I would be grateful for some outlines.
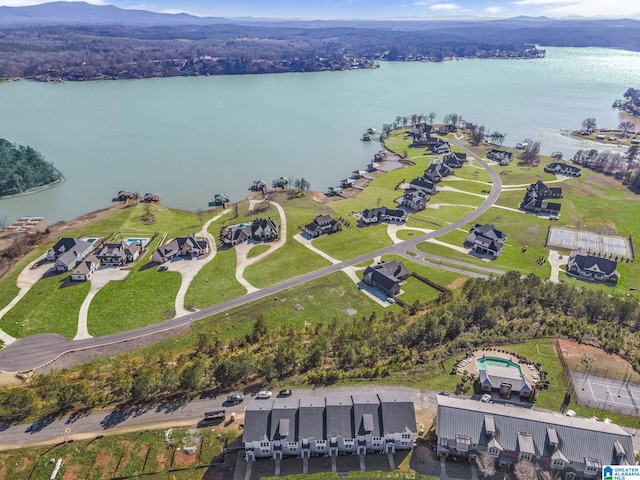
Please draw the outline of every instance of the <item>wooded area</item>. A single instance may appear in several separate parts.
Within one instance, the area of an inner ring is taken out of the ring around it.
[[[57,182],[62,180],[62,175],[38,152],[31,147],[14,144],[5,139],[0,139],[0,197],[15,195],[42,186]]]
[[[596,342],[608,352],[622,354],[637,370],[640,366],[640,341],[634,333],[640,328],[640,303],[632,297],[613,297],[597,290],[581,289],[545,281],[533,274],[523,277],[517,272],[510,272],[501,277],[488,280],[471,278],[454,296],[444,295],[434,302],[424,305],[417,302],[409,308],[355,319],[344,323],[328,319],[326,323],[296,328],[270,326],[262,316],[255,319],[251,332],[223,344],[212,326],[200,328],[193,350],[177,355],[168,351],[136,360],[127,355],[103,369],[87,363],[79,372],[71,373],[65,371],[36,376],[31,385],[0,390],[0,404],[4,415],[22,418],[37,412],[46,413],[124,402],[144,402],[182,394],[190,395],[243,385],[268,383],[275,379],[299,376],[314,384],[331,383],[340,379],[384,377],[390,373],[418,369],[434,376],[442,373],[441,361],[450,356],[482,347],[520,342],[526,339],[553,336]]]

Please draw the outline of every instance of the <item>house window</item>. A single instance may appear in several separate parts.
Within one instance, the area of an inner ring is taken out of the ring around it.
[[[260,447],[264,448],[268,448],[270,444],[268,443],[270,442],[261,442],[260,445]]]
[[[532,453],[520,452],[519,456],[519,460],[531,460],[532,455],[530,454]]]
[[[411,434],[403,433],[401,436],[401,438],[405,439],[409,439],[411,438]]]
[[[497,447],[489,447],[488,452],[489,454],[493,456],[497,456],[499,453],[499,451]]]
[[[564,461],[561,459],[558,458],[553,460],[552,464],[554,467],[558,467],[562,468],[564,465]],[[586,470],[589,470],[590,467],[587,467]]]

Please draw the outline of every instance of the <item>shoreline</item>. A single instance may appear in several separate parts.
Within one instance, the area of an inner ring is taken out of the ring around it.
[[[0,200],[10,199],[13,198],[30,195],[36,193],[59,186],[65,183],[65,177],[60,173],[60,179],[54,182],[29,189],[25,191],[11,195],[4,196],[0,196]]]

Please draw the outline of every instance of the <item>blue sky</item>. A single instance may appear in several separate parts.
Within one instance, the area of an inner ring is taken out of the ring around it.
[[[379,19],[457,17],[473,16],[480,17],[509,17],[521,15],[538,16],[548,16],[554,18],[570,17],[574,16],[616,18],[640,18],[640,0],[376,0],[88,0],[89,3],[114,5],[123,8],[134,8],[169,13],[184,12],[202,16],[219,16],[234,17],[245,16],[279,18],[318,19]],[[21,6],[42,3],[48,0],[0,0],[0,5],[11,6]]]

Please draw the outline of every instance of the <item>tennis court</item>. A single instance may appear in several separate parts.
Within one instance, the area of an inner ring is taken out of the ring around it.
[[[625,414],[630,415],[637,415],[640,411],[640,385],[631,382],[626,379],[618,380],[589,376],[585,373],[581,374],[572,372],[572,376],[575,393],[579,399],[578,403],[582,405]]]
[[[634,254],[631,237],[626,238],[609,231],[600,229],[584,228],[575,229],[567,227],[550,226],[547,238],[547,247],[573,251],[582,248],[586,249],[589,254],[597,256],[610,257],[617,257],[618,261],[626,260],[633,261]]]

